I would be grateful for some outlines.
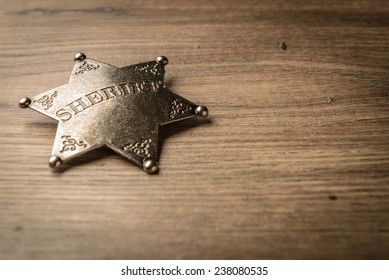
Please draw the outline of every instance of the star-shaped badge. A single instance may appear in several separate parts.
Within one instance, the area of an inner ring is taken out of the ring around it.
[[[208,111],[206,107],[197,105],[169,90],[164,84],[164,68],[168,63],[167,58],[162,56],[153,61],[122,67],[116,67],[102,62],[87,58],[84,54],[80,53],[75,56],[75,64],[68,84],[53,89],[40,94],[31,99],[26,97],[19,100],[19,107],[24,108],[29,107],[58,121],[59,122],[52,152],[49,162],[50,167],[57,167],[66,161],[102,146],[106,146],[136,164],[148,173],[156,173],[158,169],[158,132],[161,125],[197,116],[202,117],[208,117]]]

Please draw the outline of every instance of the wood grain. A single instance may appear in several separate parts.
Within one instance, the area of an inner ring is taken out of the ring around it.
[[[385,259],[389,258],[389,53],[389,1],[383,1],[209,1],[77,1],[1,1],[0,24],[0,67],[1,71],[0,114],[0,259]],[[59,172],[50,170],[47,164],[56,130],[56,123],[30,110],[20,110],[16,104],[21,97],[30,96],[66,83],[73,65],[73,54],[82,50],[90,57],[120,66],[151,60],[161,54],[169,57],[166,80],[173,91],[197,103],[205,104],[210,109],[211,121],[187,121],[162,128],[163,147],[160,158],[160,174],[149,177],[135,166],[105,148],[92,152],[70,163]]]

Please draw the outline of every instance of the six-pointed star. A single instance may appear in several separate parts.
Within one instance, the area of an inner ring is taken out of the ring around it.
[[[164,84],[164,67],[168,62],[166,57],[160,56],[154,61],[127,66],[121,68],[87,58],[84,54],[80,53],[75,56],[75,65],[70,78],[69,83],[40,94],[31,99],[27,98],[22,98],[19,103],[20,107],[25,108],[29,107],[54,119],[59,122],[52,153],[49,163],[51,167],[59,166],[65,161],[105,145],[124,157],[135,163],[149,173],[156,173],[158,169],[158,130],[161,125],[196,116],[205,117],[209,114],[206,107],[197,105],[170,91]]]

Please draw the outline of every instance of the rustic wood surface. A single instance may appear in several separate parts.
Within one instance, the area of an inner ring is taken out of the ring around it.
[[[0,16],[0,65],[1,69],[0,116],[0,259],[380,259],[389,258],[389,1],[383,1],[215,1],[20,1],[2,1]],[[73,55],[80,50],[90,57],[119,66],[151,60],[162,53],[170,59],[165,80],[173,91],[191,100],[209,106],[211,121],[191,120],[163,127],[159,175],[150,176],[106,148],[81,156],[55,173],[48,166],[57,123],[33,111],[19,109],[17,103],[21,97],[32,96],[67,82],[73,65]]]

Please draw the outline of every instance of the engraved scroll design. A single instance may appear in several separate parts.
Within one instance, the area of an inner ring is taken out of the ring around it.
[[[151,64],[145,64],[147,65],[138,66],[140,65],[136,66],[135,65],[135,70],[142,71],[146,73],[150,73],[154,75],[159,75],[160,73],[158,71],[157,64],[149,65]]]
[[[84,72],[98,69],[101,66],[98,64],[90,63],[86,61],[85,60],[81,66],[79,66],[79,69],[81,69],[77,72],[75,72],[75,75],[79,75],[84,73]]]
[[[125,145],[123,148],[125,151],[134,153],[135,154],[142,157],[150,157],[150,143],[153,141],[150,139],[141,139],[137,142]]]
[[[48,110],[53,104],[54,98],[58,96],[58,91],[54,91],[54,93],[50,95],[45,95],[40,98],[36,100],[34,100],[34,103],[39,103],[44,110]]]
[[[60,152],[61,153],[68,151],[73,151],[75,150],[77,146],[82,147],[87,147],[87,144],[82,140],[77,140],[69,135],[65,135],[60,138],[64,139],[62,142],[63,147],[62,148]]]
[[[178,116],[179,115],[183,114],[190,111],[192,109],[190,106],[186,106],[182,103],[180,99],[174,99],[171,103],[171,110],[169,114],[170,118],[174,118]]]

